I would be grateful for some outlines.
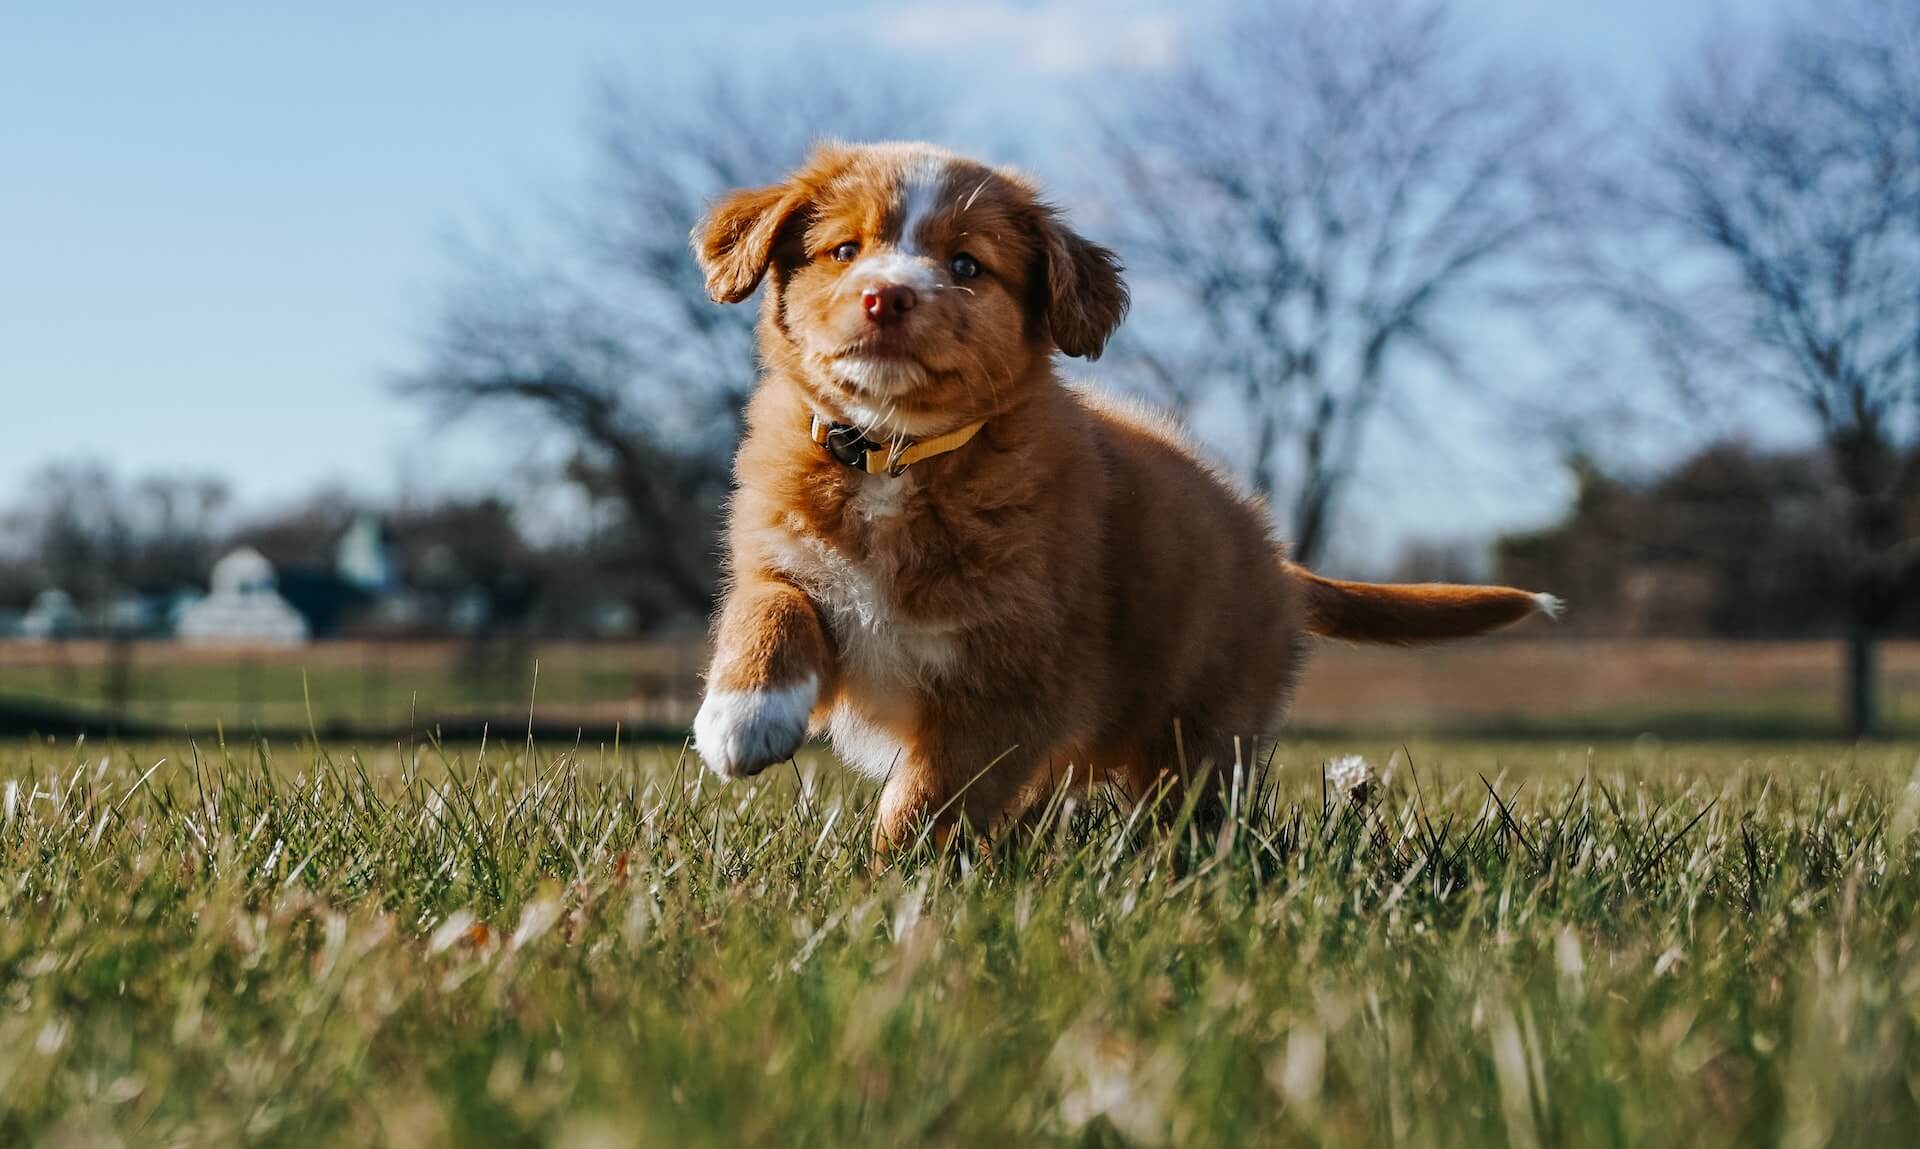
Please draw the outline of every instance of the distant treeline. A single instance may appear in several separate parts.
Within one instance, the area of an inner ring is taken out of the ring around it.
[[[1502,537],[1494,546],[1494,570],[1498,580],[1550,589],[1573,605],[1562,624],[1573,634],[1619,636],[1803,637],[1840,635],[1851,620],[1848,597],[1857,566],[1845,504],[1825,453],[1768,451],[1737,442],[1718,443],[1649,478],[1629,480],[1608,473],[1586,457],[1573,460],[1578,492],[1565,520],[1547,529]],[[1887,574],[1895,583],[1885,627],[1890,634],[1920,634],[1920,569],[1901,558]],[[1911,464],[1896,469],[1907,477],[1889,499],[1899,538],[1920,538],[1920,487]]]

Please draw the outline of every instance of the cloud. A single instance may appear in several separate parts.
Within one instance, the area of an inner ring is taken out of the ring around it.
[[[1172,65],[1181,45],[1181,20],[1172,10],[1152,11],[1135,4],[1082,0],[1046,0],[1028,5],[1001,0],[952,0],[945,2],[879,4],[868,10],[868,23],[883,44],[908,52],[961,51],[997,56],[1022,69],[1051,76],[1078,76],[1103,71],[1157,71]]]

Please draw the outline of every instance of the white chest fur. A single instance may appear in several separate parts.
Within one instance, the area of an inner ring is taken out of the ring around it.
[[[776,565],[814,598],[838,648],[841,696],[828,724],[836,752],[853,768],[874,778],[884,778],[895,766],[918,719],[922,698],[952,669],[960,653],[955,626],[903,609],[897,584],[898,556],[882,543],[859,555],[851,553],[795,524],[776,556]],[[888,533],[884,528],[905,513],[915,492],[911,474],[892,478],[877,476],[864,480],[849,502],[849,510],[877,529],[870,536],[884,541]]]

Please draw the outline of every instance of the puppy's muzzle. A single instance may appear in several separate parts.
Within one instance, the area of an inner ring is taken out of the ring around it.
[[[870,321],[883,326],[888,326],[898,323],[918,302],[917,293],[909,286],[898,283],[871,284],[863,289],[861,299],[863,310]]]

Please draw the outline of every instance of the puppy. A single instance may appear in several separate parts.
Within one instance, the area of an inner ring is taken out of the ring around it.
[[[1270,532],[1268,509],[1207,463],[1176,427],[1149,412],[1061,383],[1054,354],[1095,359],[1128,310],[1128,294],[1115,253],[1076,234],[1023,176],[919,144],[823,145],[783,183],[724,196],[692,237],[712,298],[737,304],[765,283],[757,335],[764,373],[747,409],[728,530],[729,576],[694,745],[709,768],[726,778],[750,776],[793,755],[811,730],[824,730],[849,766],[883,783],[875,840],[896,845],[925,819],[992,832],[1059,780],[1110,785],[1137,797],[1235,762],[1234,736],[1261,736],[1280,724],[1310,636],[1404,644],[1473,635],[1558,606],[1550,597],[1507,588],[1372,585],[1323,579],[1289,562]]]

